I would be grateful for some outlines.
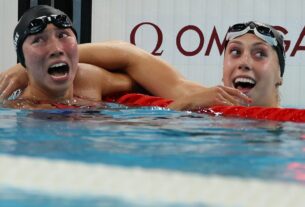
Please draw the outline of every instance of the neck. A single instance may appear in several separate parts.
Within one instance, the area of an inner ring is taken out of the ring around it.
[[[279,108],[280,106],[280,96],[279,91],[277,88],[275,92],[274,90],[273,98],[270,94],[270,99],[267,99],[264,106],[267,107],[272,107]]]
[[[73,87],[70,88],[66,90],[52,91],[50,91],[44,90],[40,88],[32,87],[29,85],[24,91],[20,98],[24,99],[35,100],[40,100],[57,101],[61,101],[68,100],[73,98]]]

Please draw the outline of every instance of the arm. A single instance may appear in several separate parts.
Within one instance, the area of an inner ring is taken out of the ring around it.
[[[126,42],[105,42],[107,43],[79,44],[79,58],[81,63],[87,63],[101,67],[111,71],[123,71],[133,78],[138,84],[142,86],[148,91],[154,95],[174,99],[181,97],[182,94],[187,94],[191,91],[202,89],[200,85],[184,79],[173,67],[160,59]],[[26,71],[19,63],[0,74],[0,92],[3,98],[7,98],[13,91],[19,88],[23,89],[27,84],[28,80]]]
[[[191,81],[187,80],[169,64],[157,57],[156,57],[133,45],[125,42],[104,42],[106,43],[83,44],[79,46],[80,58],[80,62],[85,62],[105,68],[112,71],[119,70],[125,72],[133,78],[138,83],[152,94],[160,97],[172,99],[174,100],[170,107],[174,109],[195,109],[201,106],[224,105],[238,105],[250,102],[249,98],[237,90],[229,87],[219,86],[208,88]]]
[[[194,91],[203,89],[204,87],[196,83],[187,80],[170,65],[161,59],[150,54],[141,49],[136,47],[131,44],[124,42],[107,42],[105,43],[83,44],[79,45],[80,61],[99,66],[112,71],[120,69],[120,70],[125,72],[129,75],[138,83],[147,90],[154,95],[166,98],[175,99]]]
[[[74,94],[80,97],[85,97],[90,99],[94,99],[97,101],[101,101],[101,98],[105,96],[122,92],[130,92],[134,91],[137,86],[136,84],[128,75],[120,73],[112,73],[100,67],[91,64],[79,63],[79,69],[76,75],[74,82]]]

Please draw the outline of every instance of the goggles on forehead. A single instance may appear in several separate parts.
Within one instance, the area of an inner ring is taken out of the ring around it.
[[[226,36],[226,41],[229,41],[243,35],[248,33],[252,33],[272,46],[278,46],[278,42],[272,29],[266,25],[258,23],[252,22],[247,22],[249,23],[244,23],[236,24],[230,27]]]
[[[69,18],[65,15],[51,15],[49,16],[42,16],[37,18],[33,20],[29,23],[28,27],[25,32],[27,35],[32,34],[36,34],[41,32],[46,28],[47,24],[51,23],[53,24],[59,28],[70,28],[72,27],[72,23]]]

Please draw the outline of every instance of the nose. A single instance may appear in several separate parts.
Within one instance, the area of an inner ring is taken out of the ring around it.
[[[252,60],[251,56],[248,52],[244,52],[240,58],[240,62],[239,63],[238,68],[242,70],[251,70]]]
[[[64,52],[62,44],[58,38],[54,37],[50,39],[52,40],[50,42],[49,40],[48,48],[50,52],[50,57],[58,57],[64,54]]]

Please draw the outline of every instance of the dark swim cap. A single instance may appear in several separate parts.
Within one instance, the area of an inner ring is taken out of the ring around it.
[[[71,28],[77,38],[77,34],[72,26],[72,22],[68,16],[63,12],[50,6],[46,5],[39,5],[34,7],[33,7],[26,11],[20,19],[18,23],[15,28],[14,33],[13,39],[15,48],[19,62],[25,67],[25,62],[24,55],[22,50],[22,46],[25,40],[29,35],[36,34],[42,32],[46,28],[47,24],[52,23],[56,26],[60,28]]]
[[[230,40],[231,40],[248,33],[251,33],[255,35],[269,44],[274,48],[277,54],[279,61],[280,69],[280,73],[281,77],[283,76],[285,67],[285,53],[284,34],[274,28],[273,26],[266,24],[258,22],[251,21],[249,22],[243,23],[239,23],[229,27],[226,37],[225,48]]]

